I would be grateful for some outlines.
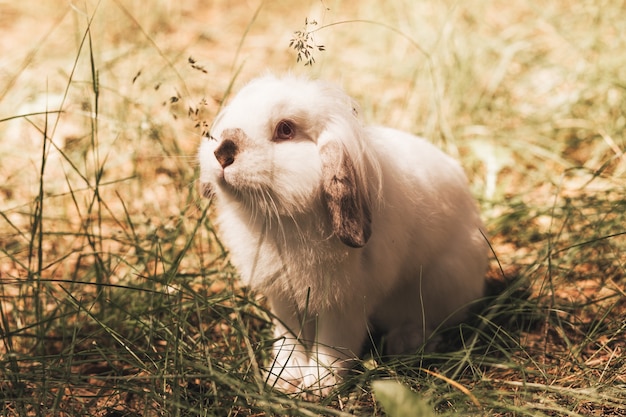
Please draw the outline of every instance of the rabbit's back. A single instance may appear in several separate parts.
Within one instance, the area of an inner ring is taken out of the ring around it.
[[[450,323],[461,317],[467,304],[482,296],[487,265],[487,243],[482,231],[483,227],[475,202],[469,190],[465,174],[458,163],[426,140],[394,129],[375,127],[369,129],[372,146],[379,157],[382,174],[382,192],[380,205],[372,222],[372,236],[362,255],[369,265],[364,270],[371,281],[380,280],[387,283],[386,289],[371,313],[375,322],[388,330],[407,322],[420,323],[431,330],[446,319],[451,318]],[[421,335],[417,338],[421,341],[429,335]]]

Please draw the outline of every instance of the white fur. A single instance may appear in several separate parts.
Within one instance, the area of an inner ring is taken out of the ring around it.
[[[481,232],[482,224],[462,169],[454,160],[423,139],[386,127],[365,127],[360,122],[354,102],[340,90],[325,83],[293,77],[264,76],[246,85],[218,116],[207,139],[202,142],[199,155],[201,169],[200,182],[215,194],[220,233],[245,284],[265,294],[276,317],[274,361],[268,374],[268,382],[288,391],[303,389],[326,395],[341,373],[358,356],[371,325],[387,333],[387,348],[390,353],[410,352],[422,346],[441,323],[453,324],[463,319],[468,304],[482,296],[487,260],[487,245]],[[352,211],[337,211],[343,200],[329,197],[327,191],[344,183],[356,195]],[[224,138],[233,137],[237,147],[232,163],[223,168],[216,157]],[[286,119],[294,126],[294,137],[283,141],[276,138],[277,124]],[[363,227],[361,235],[342,231],[346,214],[356,210],[356,216],[347,216]],[[236,136],[231,129],[239,129]]]

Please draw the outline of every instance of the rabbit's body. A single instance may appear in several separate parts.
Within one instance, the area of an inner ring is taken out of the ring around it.
[[[320,82],[299,79],[265,77],[247,86],[219,116],[210,134],[215,138],[204,140],[200,150],[201,180],[216,193],[220,234],[245,284],[265,294],[276,317],[275,361],[270,372],[270,381],[287,390],[316,387],[324,394],[335,381],[336,371],[347,367],[345,362],[358,356],[372,324],[387,335],[387,350],[394,354],[418,349],[441,323],[452,324],[463,318],[469,304],[482,296],[488,249],[481,231],[482,225],[461,166],[425,140],[387,127],[362,127],[348,98],[343,93]],[[280,91],[273,96],[258,96],[263,89]]]

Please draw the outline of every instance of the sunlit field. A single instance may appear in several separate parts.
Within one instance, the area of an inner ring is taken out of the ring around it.
[[[0,399],[0,416],[393,416],[434,415],[511,416],[626,416],[626,3],[618,1],[341,1],[260,1],[0,0]],[[269,71],[324,78],[343,86],[360,104],[363,118],[373,124],[384,124],[424,136],[461,161],[482,211],[492,249],[488,294],[465,325],[444,331],[438,352],[382,358],[375,346],[328,398],[313,403],[277,392],[266,386],[260,370],[270,359],[271,319],[262,295],[243,289],[213,226],[214,208],[198,191],[196,149],[222,105],[251,78]]]

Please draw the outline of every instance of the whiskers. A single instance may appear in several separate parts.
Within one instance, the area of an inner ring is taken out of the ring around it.
[[[244,202],[246,208],[249,212],[251,223],[262,224],[265,237],[277,243],[279,247],[288,248],[293,242],[294,235],[299,243],[306,243],[307,239],[306,234],[303,230],[297,215],[293,213],[288,202],[284,202],[280,200],[280,196],[276,196],[270,187],[264,187],[260,186],[250,190],[246,193],[239,191],[237,197]],[[291,230],[286,231],[287,228]]]

